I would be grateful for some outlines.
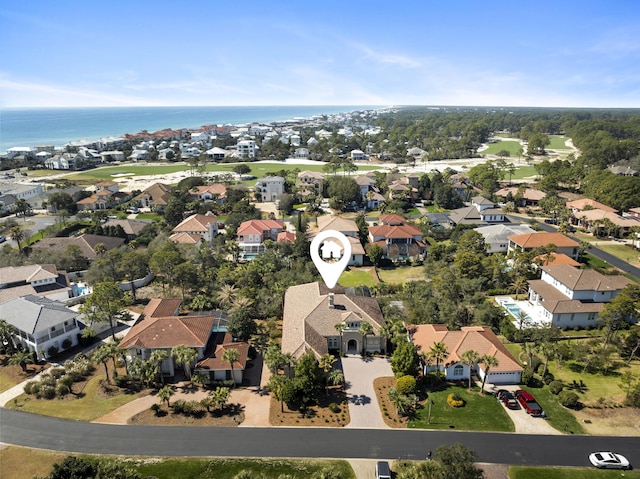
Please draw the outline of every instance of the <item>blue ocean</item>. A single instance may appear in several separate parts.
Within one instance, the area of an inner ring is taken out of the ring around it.
[[[88,108],[4,109],[0,110],[0,154],[12,147],[21,146],[51,145],[62,146],[70,141],[85,140],[94,140],[111,136],[120,136],[126,133],[136,133],[143,130],[152,132],[167,128],[177,129],[186,128],[197,128],[205,125],[222,124],[240,124],[254,122],[268,123],[301,117],[305,118],[321,114],[330,114],[378,108],[374,106],[343,106],[258,106],[230,107],[138,107]]]

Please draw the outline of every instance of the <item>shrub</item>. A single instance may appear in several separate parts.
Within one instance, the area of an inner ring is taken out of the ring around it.
[[[413,394],[416,388],[416,379],[412,376],[406,375],[399,378],[396,382],[396,389],[400,394],[404,395]]]
[[[555,380],[550,383],[549,384],[549,389],[552,394],[557,395],[563,390],[563,385],[562,381],[556,380]]]
[[[28,395],[38,395],[41,384],[37,381],[33,380],[28,382],[24,385],[24,392]]]
[[[458,393],[452,393],[448,395],[447,400],[448,404],[452,407],[463,407],[465,404],[464,398],[463,400]]]
[[[153,411],[156,416],[158,416],[160,411],[161,411],[161,405],[157,403],[155,403],[151,405],[150,410]]]
[[[69,349],[72,345],[72,343],[71,339],[67,338],[65,338],[62,342],[62,344],[61,345],[63,350]]]
[[[58,349],[54,344],[47,349],[47,356],[49,357],[53,357],[58,354]]]
[[[39,390],[39,395],[36,397],[40,397],[46,399],[51,399],[55,398],[56,394],[56,390],[55,386],[49,385],[42,385]]]
[[[49,371],[50,376],[54,379],[57,379],[61,377],[65,374],[65,369],[62,367],[57,367],[55,368],[51,368]]]
[[[68,385],[61,381],[59,381],[56,385],[55,390],[56,396],[60,398],[64,397],[65,396],[70,393],[70,389]]]
[[[536,373],[537,373],[539,368],[542,364],[542,360],[538,357],[537,356],[533,356],[531,359],[531,367],[535,374]]]
[[[130,377],[127,375],[121,375],[123,376],[118,376],[114,378],[114,382],[117,387],[121,388],[125,388],[129,385]]]
[[[625,400],[625,404],[626,404],[633,407],[640,408],[640,385],[638,385],[628,393]]]
[[[339,406],[335,403],[330,403],[328,407],[331,412],[335,413],[339,413],[341,410]]]
[[[522,384],[526,385],[530,385],[532,382],[534,378],[534,371],[530,368],[526,367],[528,368],[525,368],[521,376],[521,380]]]
[[[542,379],[544,383],[544,384],[548,385],[552,382],[553,382],[555,378],[553,374],[548,372],[547,372]]]
[[[560,392],[558,396],[558,399],[561,405],[565,407],[574,409],[578,407],[579,403],[579,398],[577,394],[572,391],[565,390]]]
[[[172,407],[174,415],[175,414],[180,414],[184,412],[186,401],[181,399],[177,399],[179,400],[174,401]]]

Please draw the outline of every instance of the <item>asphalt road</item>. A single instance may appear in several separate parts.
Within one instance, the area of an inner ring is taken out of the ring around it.
[[[476,451],[480,462],[519,465],[544,465],[589,466],[588,453],[600,450],[613,450],[623,454],[634,464],[640,465],[640,437],[554,436],[444,431],[311,428],[234,428],[107,425],[57,419],[0,408],[0,443],[67,452],[123,455],[191,457],[252,457],[397,459],[420,460],[440,445],[459,442]]]
[[[630,275],[640,280],[640,269],[635,267],[624,261],[592,245],[588,250],[589,253]],[[550,232],[557,232],[557,229],[543,222],[537,222],[543,231]],[[568,236],[575,241],[580,242],[578,238],[572,236]]]

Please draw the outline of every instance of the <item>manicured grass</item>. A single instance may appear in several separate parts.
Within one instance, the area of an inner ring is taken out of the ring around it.
[[[74,174],[64,177],[70,180],[112,180],[116,176],[126,176],[130,177],[152,175],[159,175],[190,171],[190,166],[186,164],[182,164],[163,165],[147,164],[143,165],[129,164],[115,166],[103,167]],[[296,169],[303,171],[307,170],[324,173],[324,165],[298,165],[279,163],[246,163],[251,169],[250,174],[258,178],[273,174],[281,170],[290,171]],[[206,172],[231,172],[236,164],[228,163],[222,164],[208,164],[206,167]],[[367,171],[380,169],[380,167],[374,166],[358,167],[362,171]],[[250,180],[244,183],[254,184],[256,180]]]
[[[285,460],[274,459],[268,460],[234,459],[216,459],[212,460],[196,459],[168,459],[158,463],[141,464],[137,469],[143,477],[154,476],[160,479],[171,479],[175,478],[186,479],[219,479],[233,478],[242,471],[247,471],[256,477],[261,476],[268,478],[289,477],[299,479],[305,479],[321,469],[330,467],[337,470],[337,477],[348,479],[355,479],[355,475],[349,464],[345,461]]]
[[[567,150],[571,148],[565,145],[566,141],[568,140],[568,138],[564,136],[560,136],[553,135],[549,136],[550,143],[546,148],[550,149],[559,150]]]
[[[351,269],[342,273],[338,282],[341,286],[346,287],[368,286],[369,287],[374,285],[377,283],[372,275],[371,271],[367,271],[358,269]]]
[[[32,449],[13,446],[8,446],[0,450],[0,476],[4,479],[20,479],[36,477],[45,477],[52,471],[53,465],[63,461],[69,454],[60,452],[56,452],[37,449]]]
[[[520,180],[526,178],[534,177],[538,174],[534,166],[525,165],[521,166],[517,166],[515,171],[511,178],[513,180]],[[509,179],[508,172],[505,175],[505,180]]]
[[[640,478],[640,471],[635,470],[633,471],[601,470],[593,468],[546,467],[516,466],[510,466],[508,472],[509,479],[593,479],[626,478]],[[585,461],[589,462],[586,456]]]
[[[502,150],[509,151],[511,159],[518,159],[520,155],[519,151],[522,148],[519,142],[510,140],[504,141],[505,140],[494,143],[488,144],[488,148],[479,153],[484,154],[488,154],[495,155]]]
[[[158,214],[154,213],[141,213],[137,215],[136,214],[136,219],[141,220],[149,220],[154,221],[162,218],[162,216]],[[217,218],[220,220],[220,217]]]
[[[386,268],[378,268],[377,271],[381,281],[388,283],[403,283],[411,281],[418,281],[426,279],[423,266],[396,266],[398,267]]]
[[[2,371],[0,371],[0,393],[1,393],[11,388],[17,384],[11,377],[7,375],[2,373]]]
[[[55,399],[51,400],[39,399],[24,394],[17,397],[17,404],[13,401],[7,404],[6,407],[32,413],[53,417],[84,421],[92,421],[99,418],[125,404],[138,398],[137,394],[122,393],[109,397],[99,397],[98,390],[100,386],[100,381],[105,377],[97,375],[91,378],[87,383],[83,391],[79,395],[76,384],[74,391],[76,396],[69,395],[66,399]]]
[[[547,387],[541,388],[531,388],[523,386],[522,389],[529,391],[535,398],[544,411],[547,417],[546,422],[560,432],[567,434],[586,434],[585,430],[577,420],[571,411],[559,404],[557,397],[552,394]]]
[[[355,479],[355,475],[347,461],[311,460],[300,460],[220,459],[213,460],[192,458],[184,459],[154,458],[150,462],[144,458],[118,458],[117,461],[126,463],[130,468],[135,470],[143,477],[156,477],[160,479],[178,478],[183,479],[231,479],[245,469],[257,477],[262,476],[268,479],[275,479],[279,477],[307,478],[317,471],[330,467],[337,471],[336,477]],[[10,446],[0,450],[0,461],[3,479],[21,479],[33,477],[44,477],[50,473],[54,464],[62,462],[69,454]]]
[[[513,423],[500,403],[490,394],[480,395],[479,391],[468,391],[466,387],[456,386],[451,386],[444,390],[430,393],[423,408],[418,410],[415,418],[409,422],[408,428],[483,431],[492,431],[511,432],[515,431]],[[458,408],[451,407],[447,402],[447,396],[456,391],[465,401],[465,406]],[[435,402],[431,408],[431,422],[428,422],[428,400]]]
[[[596,247],[628,263],[632,264],[636,264],[640,262],[640,253],[631,247],[624,244],[613,243],[609,244],[600,244]]]
[[[585,258],[587,261],[587,266],[590,268],[601,268],[605,269],[611,267],[611,265],[589,253],[585,253]]]

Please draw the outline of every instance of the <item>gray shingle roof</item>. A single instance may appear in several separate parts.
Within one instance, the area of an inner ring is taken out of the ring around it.
[[[23,297],[17,298],[0,304],[0,317],[19,330],[31,334],[39,332],[47,331],[52,327],[73,319],[79,314],[67,307],[64,303],[33,295],[28,295]]]

